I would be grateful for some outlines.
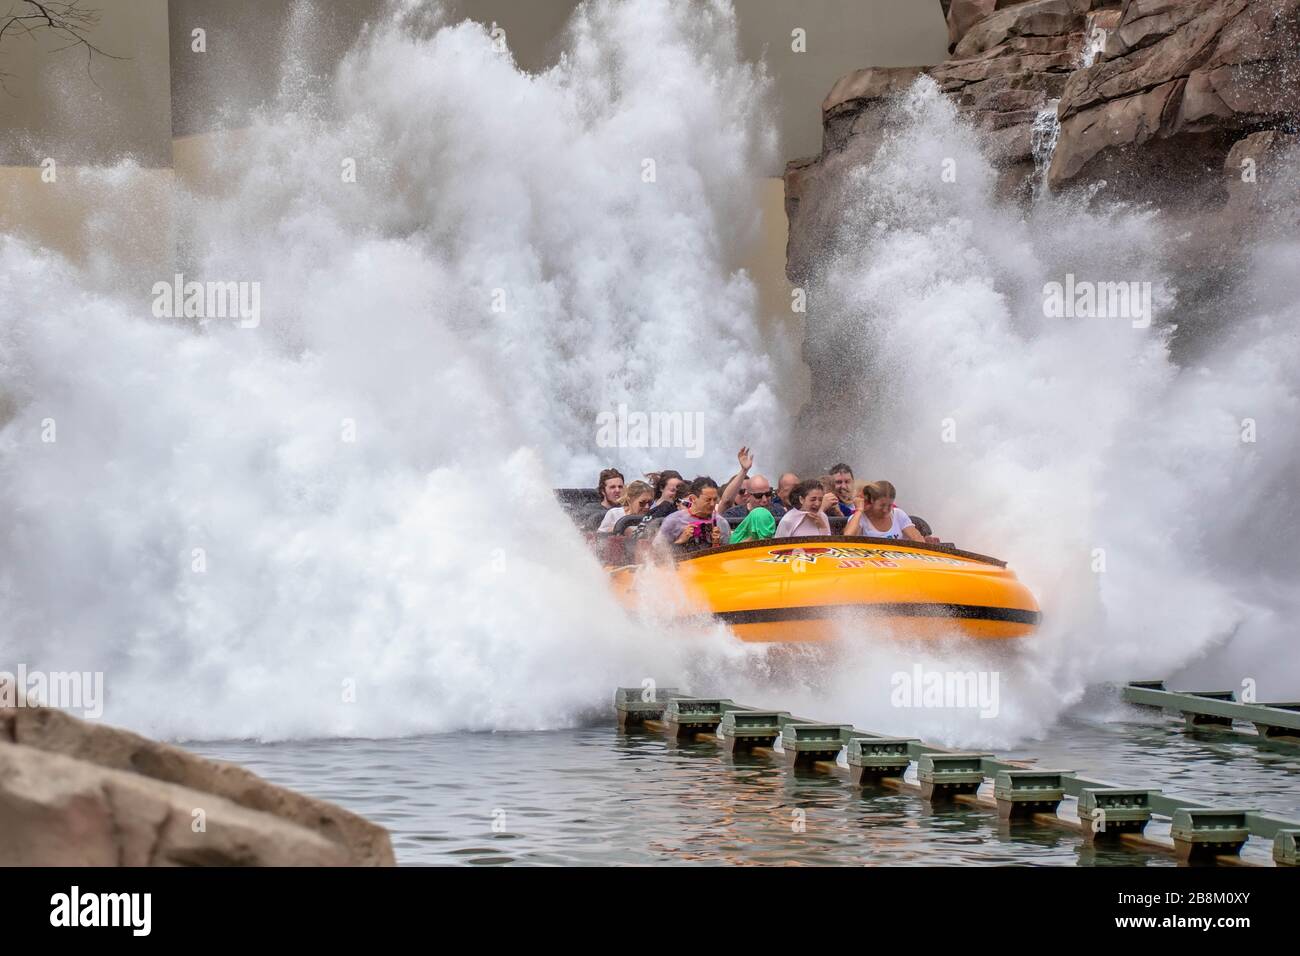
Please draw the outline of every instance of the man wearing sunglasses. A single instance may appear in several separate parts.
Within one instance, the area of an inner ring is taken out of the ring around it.
[[[747,480],[747,495],[734,506],[724,513],[724,517],[733,524],[744,520],[754,507],[766,507],[778,521],[786,513],[786,508],[775,495],[768,479],[761,475],[752,475]]]

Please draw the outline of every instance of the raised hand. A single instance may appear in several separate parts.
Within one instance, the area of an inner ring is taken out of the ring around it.
[[[741,468],[742,473],[747,473],[753,467],[753,457],[750,449],[746,446],[742,446],[738,453],[737,458],[739,464]]]

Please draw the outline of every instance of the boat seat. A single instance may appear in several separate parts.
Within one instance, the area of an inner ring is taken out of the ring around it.
[[[613,534],[618,535],[622,535],[628,528],[641,523],[645,520],[645,515],[623,515],[616,523]],[[663,519],[653,519],[661,521]]]

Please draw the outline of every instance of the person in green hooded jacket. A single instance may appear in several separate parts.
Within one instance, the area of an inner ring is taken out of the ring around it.
[[[776,520],[770,511],[765,507],[755,507],[749,511],[748,515],[732,532],[730,539],[731,545],[747,541],[769,539],[774,537],[776,529]]]

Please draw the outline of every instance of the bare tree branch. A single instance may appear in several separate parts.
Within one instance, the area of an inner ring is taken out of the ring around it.
[[[115,60],[130,59],[108,53],[91,41],[89,36],[100,22],[100,10],[82,7],[82,0],[16,0],[5,14],[0,15],[0,46],[8,36],[26,38],[35,42],[43,32],[62,38],[67,41],[50,52],[57,53],[79,47],[85,49],[87,74],[93,84],[98,86],[90,69],[96,55]],[[10,75],[0,71],[0,89],[9,92],[3,80]]]

